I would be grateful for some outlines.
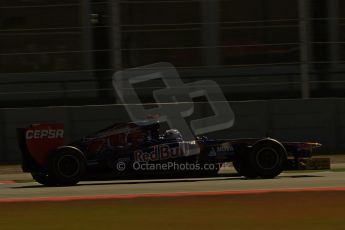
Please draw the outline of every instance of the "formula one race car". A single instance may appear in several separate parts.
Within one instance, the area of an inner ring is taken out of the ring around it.
[[[30,172],[36,181],[45,185],[74,185],[87,177],[85,176],[103,172],[111,175],[128,174],[133,174],[150,169],[156,174],[160,172],[178,173],[177,166],[184,164],[194,167],[186,174],[203,173],[207,171],[208,175],[216,175],[222,164],[228,162],[233,162],[234,167],[240,175],[249,178],[273,178],[280,174],[283,170],[296,167],[299,159],[311,157],[312,149],[321,146],[319,143],[281,142],[270,138],[254,139],[232,139],[212,140],[205,137],[199,137],[191,141],[185,141],[179,131],[172,129],[160,134],[159,129],[159,123],[141,122],[133,122],[116,124],[67,145],[64,144],[64,124],[34,124],[27,128],[18,129],[19,144],[23,155],[22,167],[24,172]]]

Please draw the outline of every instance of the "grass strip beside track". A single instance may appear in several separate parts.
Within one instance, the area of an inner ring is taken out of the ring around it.
[[[85,230],[104,229],[195,229],[201,230],[206,229],[288,229],[345,229],[345,191],[339,191],[329,192],[325,191],[314,192],[272,193],[237,195],[171,197],[149,197],[126,199],[87,200],[52,202],[0,203],[0,225],[2,230],[21,229],[45,229],[81,229]]]

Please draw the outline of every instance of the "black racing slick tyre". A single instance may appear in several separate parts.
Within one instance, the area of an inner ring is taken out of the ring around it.
[[[31,174],[33,179],[37,182],[43,185],[48,186],[53,186],[57,185],[56,181],[50,176],[48,174],[40,172],[32,172]]]
[[[66,186],[71,186],[77,184],[81,180],[84,175],[86,171],[86,161],[85,157],[81,151],[78,148],[66,146],[58,149],[51,157],[49,160],[48,169],[48,173],[59,185]]]
[[[249,162],[250,166],[255,173],[260,177],[265,179],[269,179],[273,178],[277,176],[284,170],[287,160],[287,154],[285,149],[283,145],[279,142],[275,140],[271,139],[265,139],[258,142],[254,145],[250,151],[249,156]]]

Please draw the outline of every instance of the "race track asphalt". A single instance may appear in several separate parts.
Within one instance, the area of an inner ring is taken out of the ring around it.
[[[69,187],[44,187],[35,182],[17,183],[10,183],[0,184],[0,201],[18,199],[54,198],[69,197],[79,197],[108,196],[158,194],[189,193],[218,192],[272,190],[284,191],[291,189],[316,189],[321,188],[325,189],[332,188],[345,188],[345,172],[336,172],[330,171],[314,172],[303,171],[291,173],[292,172],[282,173],[278,178],[266,180],[260,179],[245,179],[232,174],[224,174],[217,177],[209,178],[168,179],[136,180],[95,181],[84,181],[75,186]]]

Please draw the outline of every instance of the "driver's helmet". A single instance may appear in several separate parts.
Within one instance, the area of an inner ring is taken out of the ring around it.
[[[181,141],[183,140],[182,135],[178,130],[174,129],[168,129],[170,130],[166,130],[164,134],[164,138],[167,140],[176,140]]]

